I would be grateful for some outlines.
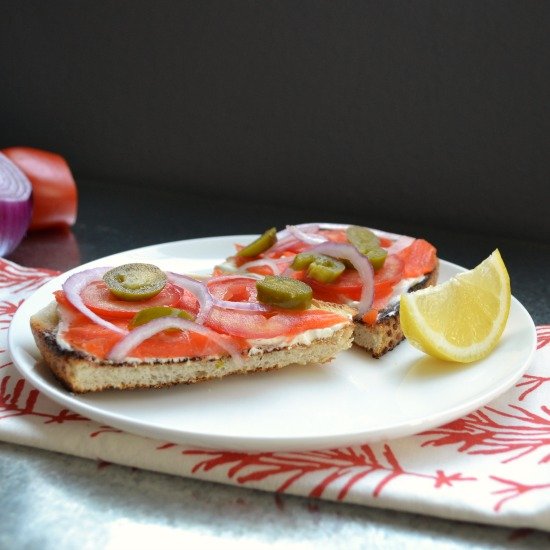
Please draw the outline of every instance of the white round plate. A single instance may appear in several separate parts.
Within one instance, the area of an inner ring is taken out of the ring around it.
[[[154,390],[110,391],[94,394],[74,395],[62,387],[42,362],[29,327],[29,317],[52,300],[52,291],[58,289],[70,273],[94,266],[110,266],[136,261],[154,263],[162,268],[187,273],[205,273],[231,253],[235,242],[250,242],[252,235],[188,240],[146,247],[117,254],[95,261],[63,274],[43,286],[22,304],[12,321],[9,333],[9,348],[17,368],[33,385],[56,402],[94,420],[135,434],[185,445],[245,451],[294,451],[333,448],[411,435],[456,419],[487,403],[512,386],[529,365],[535,349],[536,335],[533,321],[523,306],[513,298],[508,324],[495,351],[487,359],[468,365],[447,363],[426,356],[405,342],[377,361],[358,348],[341,353],[328,365],[290,366],[278,371],[230,377],[216,381]],[[464,269],[441,260],[440,281],[446,280]]]

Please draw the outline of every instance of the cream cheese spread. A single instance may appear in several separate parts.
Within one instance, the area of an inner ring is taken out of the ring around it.
[[[275,349],[288,348],[297,345],[309,345],[316,340],[329,338],[348,323],[339,323],[332,326],[319,329],[311,329],[303,332],[290,339],[284,336],[271,338],[259,339],[252,339],[248,340],[250,345],[249,356],[256,355],[271,351]]]

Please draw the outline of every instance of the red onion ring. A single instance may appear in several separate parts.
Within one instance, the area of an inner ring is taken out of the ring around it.
[[[396,254],[408,247],[414,242],[415,238],[407,236],[399,236],[399,238],[395,241],[393,243],[387,250],[388,251],[388,255],[392,254]]]
[[[170,272],[167,272],[167,276],[170,281],[184,288],[193,294],[199,302],[199,312],[195,319],[195,323],[202,325],[206,320],[211,310],[214,306],[224,309],[228,309],[248,311],[265,311],[269,309],[257,302],[233,302],[219,299],[212,296],[208,288],[207,284],[187,276]],[[257,281],[257,278],[246,275],[230,275],[215,278],[216,281],[222,282],[231,278],[249,278]]]
[[[203,324],[214,306],[224,309],[228,309],[248,311],[265,311],[269,309],[265,306],[256,302],[235,302],[223,300],[213,297],[208,288],[207,284],[187,276],[169,272],[167,274],[169,280],[191,292],[195,296],[199,302],[200,309],[195,320],[197,324]],[[225,276],[217,277],[213,280],[220,282],[238,278],[248,278],[254,280],[259,280],[249,275],[229,275]]]
[[[70,303],[83,314],[95,323],[115,332],[127,335],[127,331],[103,319],[88,308],[84,303],[80,294],[85,287],[93,281],[99,280],[111,267],[100,267],[90,269],[73,274],[63,283],[62,287],[65,294]]]
[[[195,296],[199,303],[199,312],[194,321],[199,324],[203,324],[213,306],[213,299],[204,283],[188,276],[171,272],[166,272],[169,281],[189,291]]]
[[[326,242],[312,248],[309,252],[324,254],[336,258],[349,260],[358,272],[362,282],[362,286],[361,295],[358,306],[358,315],[362,316],[371,308],[374,296],[374,270],[368,258],[360,253],[352,244],[345,244]]]
[[[321,229],[332,230],[345,230],[349,228],[350,224],[335,223],[323,222],[317,222],[313,223],[307,223],[299,224],[292,226],[305,233],[317,232]],[[284,229],[281,233],[285,233]],[[288,228],[286,231],[288,232]]]
[[[240,311],[259,312],[269,311],[273,308],[271,308],[258,302],[236,302],[223,300],[215,298],[213,300],[215,306],[224,309],[238,310]]]
[[[175,328],[204,335],[216,343],[230,355],[236,363],[241,364],[242,360],[239,352],[236,347],[222,338],[221,335],[208,328],[185,319],[167,316],[154,319],[149,322],[134,329],[115,345],[108,354],[107,359],[114,362],[119,362],[126,359],[130,351],[149,338],[162,331],[168,329]]]
[[[281,272],[275,260],[268,258],[262,258],[262,259],[251,261],[244,264],[239,267],[237,271],[240,272],[246,272],[247,269],[251,267],[260,267],[265,266],[269,267],[272,271],[273,275],[279,275]]]
[[[290,230],[291,227],[305,233],[310,232],[314,232],[318,231],[319,227],[319,223],[301,223],[303,224],[291,225],[287,225],[285,229],[282,230],[277,233],[277,237],[278,241],[286,239],[293,236]]]
[[[271,247],[264,252],[264,254],[273,253],[277,253],[282,252],[294,246],[300,242],[294,236],[290,236],[280,240],[279,240]]]
[[[297,239],[307,244],[315,245],[325,242],[329,239],[321,235],[311,233],[311,234],[301,229],[296,226],[287,226],[287,230]]]
[[[269,311],[273,308],[271,308],[258,302],[236,302],[227,300],[223,300],[215,297],[210,294],[213,301],[213,305],[220,308],[244,311],[254,311],[256,312]],[[249,279],[255,281],[260,280],[262,276],[252,276],[247,274],[245,275],[229,275],[212,278],[210,281],[221,283],[228,281],[240,279]],[[207,285],[207,290],[210,292]]]
[[[30,224],[32,212],[32,186],[29,180],[18,167],[7,158],[4,154],[0,153],[0,257],[7,255],[17,247],[23,238]]]
[[[288,226],[283,230],[277,233],[278,242],[265,252],[280,252],[292,247],[300,242],[313,245],[328,241],[328,239],[318,234],[319,229],[336,230],[345,230],[350,226],[349,224],[327,223],[320,222],[318,223],[303,223],[292,226]]]
[[[303,241],[295,236],[292,231],[295,231],[302,235],[306,233],[316,232],[319,228],[319,224],[315,223],[305,223],[292,226],[288,226],[277,233],[277,240],[274,245],[265,251],[264,254],[269,253],[281,252],[290,248]]]
[[[396,241],[402,237],[404,237],[404,235],[388,232],[378,229],[373,228],[369,228],[377,237],[381,237],[389,239],[393,241]],[[413,237],[408,237],[411,238]]]
[[[351,224],[331,223],[321,223],[319,224],[321,228],[321,229],[334,230],[345,230],[349,228]]]

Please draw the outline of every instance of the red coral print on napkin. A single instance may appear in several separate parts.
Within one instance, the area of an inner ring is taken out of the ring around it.
[[[12,377],[8,376],[3,377],[0,381],[0,420],[16,416],[32,416],[44,418],[44,424],[50,424],[54,423],[59,424],[69,421],[87,421],[87,419],[66,409],[60,409],[54,413],[43,412],[37,409],[37,404],[40,394],[38,390],[34,389],[27,391],[29,386],[23,378],[15,379],[13,383],[10,383]]]
[[[457,446],[458,452],[474,455],[503,455],[501,463],[505,464],[536,452],[544,452],[550,448],[550,408],[546,405],[537,406],[533,401],[528,408],[513,404],[508,404],[508,410],[502,410],[489,406],[484,407],[462,418],[434,429],[421,433],[420,436],[438,436],[425,442],[421,445],[438,447],[448,445]],[[545,398],[545,394],[550,377],[532,373],[524,375],[515,387],[526,389],[517,397],[518,402],[523,402],[529,395],[541,398],[539,402]],[[537,327],[537,346],[539,350],[550,342],[550,325]],[[540,458],[539,464],[550,462],[550,452]]]
[[[24,302],[20,300],[16,302],[4,301],[0,301],[0,330],[7,330],[12,319],[20,305]]]
[[[357,448],[350,447],[341,449],[295,453],[248,453],[193,450],[182,451],[187,456],[196,455],[210,457],[200,461],[193,467],[192,472],[207,471],[222,468],[227,470],[226,475],[241,484],[252,482],[260,482],[275,476],[285,478],[276,490],[283,493],[294,483],[304,477],[322,473],[325,477],[311,489],[309,496],[319,498],[330,485],[340,480],[346,480],[337,496],[337,500],[343,500],[354,485],[364,478],[372,474],[378,474],[379,480],[371,493],[377,498],[388,483],[402,476],[413,476],[432,480],[435,488],[450,486],[459,481],[475,481],[473,477],[463,477],[461,472],[449,475],[438,469],[431,475],[404,470],[401,466],[389,445],[384,445],[382,456],[378,456],[370,445],[363,445]]]
[[[522,378],[521,382],[517,383],[515,387],[522,387],[524,386],[528,388],[519,396],[519,401],[523,401],[528,395],[535,391],[539,390],[545,384],[550,382],[550,377],[546,377],[526,374]]]
[[[98,430],[94,431],[95,432],[90,433],[90,437],[93,438],[97,437],[105,433],[123,433],[122,430],[110,427],[110,426],[105,425],[101,425]]]
[[[550,344],[550,325],[542,325],[536,327],[537,339],[537,349],[540,349],[545,346]]]
[[[540,389],[545,384],[550,381],[550,377],[531,374],[526,374],[522,377],[521,381],[516,384],[515,387],[524,387],[528,388],[519,396],[519,401],[522,401],[531,393]],[[537,349],[540,349],[550,343],[550,325],[545,325],[536,327],[537,339]]]
[[[4,357],[7,358],[6,349],[0,349],[0,365],[0,369],[8,367],[13,365],[13,363],[12,361],[8,361],[4,363],[1,362],[2,361],[4,360]]]
[[[58,272],[46,269],[26,268],[13,263],[6,260],[0,259],[0,289],[5,288],[9,288],[11,292],[15,292],[28,291],[36,289],[43,285],[44,283],[58,274]]]
[[[430,446],[458,445],[458,451],[473,455],[480,454],[489,455],[500,454],[507,455],[501,462],[506,463],[520,458],[528,454],[550,448],[550,409],[544,405],[540,407],[541,414],[537,414],[522,407],[514,405],[509,405],[517,414],[501,411],[488,406],[462,418],[444,425],[436,429],[423,432],[420,436],[435,435],[439,437],[423,442],[421,447]],[[539,464],[550,461],[550,453],[539,460]]]
[[[519,497],[525,494],[533,491],[546,490],[550,490],[550,483],[542,484],[527,484],[508,479],[504,479],[496,476],[490,476],[490,478],[508,487],[499,490],[493,491],[493,494],[503,494],[507,495],[499,500],[494,506],[494,511],[499,512],[503,505],[508,501]]]

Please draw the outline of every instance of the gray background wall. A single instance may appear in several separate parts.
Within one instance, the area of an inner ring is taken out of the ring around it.
[[[403,219],[455,229],[513,235],[541,240],[550,240],[549,204],[550,160],[550,3],[542,1],[228,1],[12,1],[0,1],[0,146],[24,144],[62,152],[79,178],[183,187],[190,193],[303,206],[304,220],[315,220],[315,206],[331,206],[335,211],[391,220]]]

